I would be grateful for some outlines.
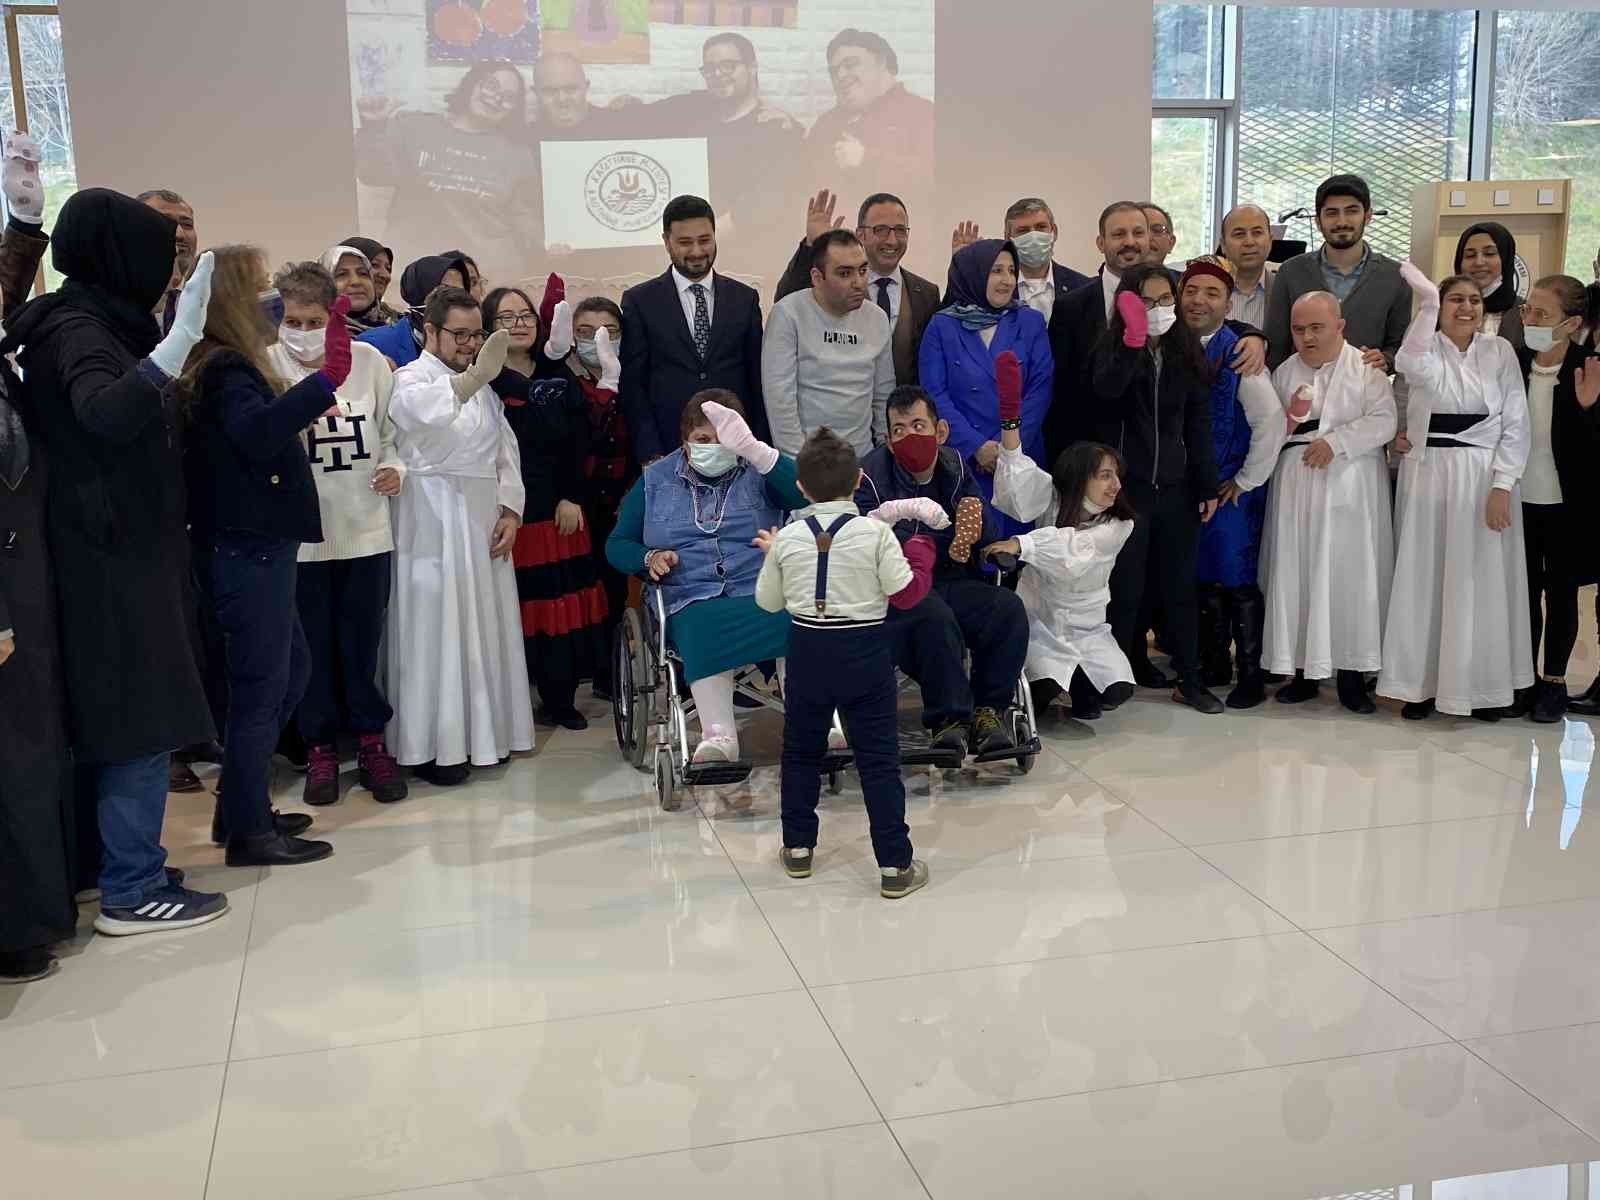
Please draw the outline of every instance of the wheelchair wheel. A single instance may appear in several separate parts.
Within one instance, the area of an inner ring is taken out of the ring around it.
[[[654,760],[654,776],[655,788],[659,806],[664,811],[675,811],[680,807],[681,799],[676,795],[673,765],[670,750],[663,746],[658,748]]]
[[[642,617],[637,609],[627,609],[617,627],[612,650],[612,680],[613,714],[616,738],[621,753],[636,769],[647,770],[651,708],[656,681],[650,668],[646,634]]]
[[[1027,713],[1019,709],[1013,712],[1013,740],[1019,746],[1034,739],[1035,733]],[[1034,767],[1037,753],[1025,753],[1018,755],[1015,761],[1018,772],[1023,775],[1029,774]]]

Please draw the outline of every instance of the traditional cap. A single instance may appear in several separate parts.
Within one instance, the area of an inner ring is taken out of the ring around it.
[[[1221,281],[1230,294],[1235,286],[1233,265],[1227,258],[1220,255],[1205,255],[1190,259],[1179,280],[1178,289],[1180,296],[1184,287],[1191,278],[1202,275],[1209,275]]]

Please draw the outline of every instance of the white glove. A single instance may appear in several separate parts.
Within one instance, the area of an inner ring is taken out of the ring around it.
[[[29,135],[14,130],[6,133],[3,139],[3,191],[10,214],[26,224],[42,225],[44,194],[38,168],[42,154],[37,142]]]
[[[571,351],[574,339],[574,320],[571,304],[563,299],[555,305],[551,320],[551,325],[544,352],[546,357],[552,360],[562,360]]]
[[[452,388],[458,400],[463,402],[496,379],[504,368],[508,354],[510,334],[507,330],[501,329],[496,331],[483,343],[472,365],[456,375],[452,380]]]
[[[609,330],[601,326],[596,332],[595,338],[596,352],[600,363],[601,373],[597,386],[601,389],[615,392],[619,389],[621,365],[619,356],[612,346]]]
[[[171,328],[165,337],[149,355],[149,360],[170,379],[181,375],[190,352],[203,338],[211,292],[214,254],[208,250],[200,258],[179,296]]]
[[[765,475],[775,466],[780,456],[779,451],[756,438],[743,417],[729,408],[714,402],[705,402],[701,410],[717,432],[719,443],[755,467],[758,473]]]
[[[1439,294],[1437,286],[1417,267],[1408,259],[1400,263],[1400,274],[1425,307],[1431,301],[1434,307],[1439,304]]]
[[[887,501],[866,515],[871,518],[879,520],[891,526],[901,521],[909,520],[918,522],[933,530],[941,530],[950,526],[951,519],[941,504],[931,498],[920,497]]]

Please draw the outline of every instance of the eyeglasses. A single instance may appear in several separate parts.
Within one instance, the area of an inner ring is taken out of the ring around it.
[[[718,77],[732,77],[745,65],[742,60],[735,60],[706,64],[700,68],[699,72],[703,79],[709,80]]]
[[[908,236],[910,229],[909,225],[893,225],[881,224],[867,227],[874,237],[881,239],[887,238],[892,234],[903,239]]]
[[[474,342],[483,340],[487,334],[481,329],[453,329],[445,327],[440,330],[440,334],[449,334],[457,346],[469,345]]]
[[[1170,231],[1170,227],[1164,224],[1157,223],[1153,223],[1148,226],[1149,233],[1166,236]]]
[[[1175,307],[1176,300],[1172,299],[1164,301],[1158,301],[1145,297],[1141,297],[1142,303],[1147,311],[1152,311],[1158,307]]]
[[[537,316],[532,313],[508,313],[496,315],[495,320],[496,327],[505,328],[521,327],[537,324]]]

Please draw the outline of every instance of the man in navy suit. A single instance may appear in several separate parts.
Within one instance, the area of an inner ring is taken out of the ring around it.
[[[1059,231],[1046,200],[1036,197],[1025,197],[1012,204],[1006,211],[1004,222],[1004,237],[1016,244],[1019,260],[1018,295],[1022,302],[1040,312],[1048,324],[1053,321],[1056,301],[1089,281],[1088,277],[1052,259]]]
[[[686,195],[671,199],[663,213],[663,239],[672,265],[663,275],[628,289],[622,296],[621,399],[633,451],[641,465],[653,461],[680,444],[679,417],[692,394],[710,388],[727,388],[743,402],[749,425],[759,439],[770,440],[761,387],[762,322],[758,294],[752,288],[713,272],[717,252],[714,211],[704,198]]]

